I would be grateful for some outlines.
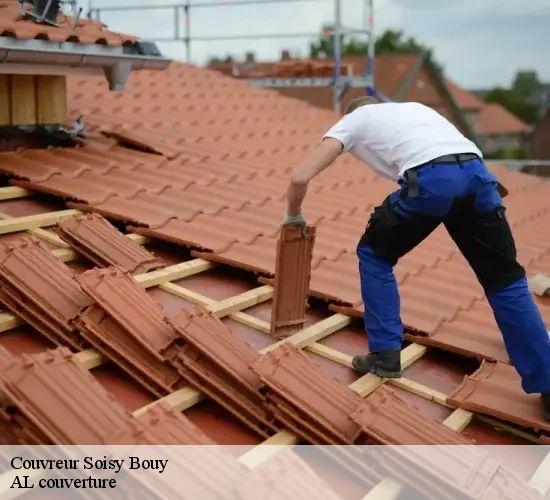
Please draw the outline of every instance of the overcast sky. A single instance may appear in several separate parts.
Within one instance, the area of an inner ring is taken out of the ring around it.
[[[403,30],[407,34],[434,48],[435,57],[444,67],[448,76],[467,88],[485,88],[497,85],[509,85],[517,69],[535,69],[542,80],[550,82],[550,0],[375,0],[375,31],[380,32],[388,28]],[[191,9],[191,32],[196,36],[274,33],[317,33],[323,24],[332,22],[334,9],[332,0],[297,0],[281,4],[234,6],[224,5],[224,0],[219,0],[220,7]],[[278,59],[281,49],[287,48],[297,54],[307,55],[310,38],[291,38],[287,39],[192,42],[192,62],[202,65],[210,56],[241,55],[248,50],[255,50],[258,59]],[[104,12],[101,17],[112,29],[137,34],[143,37],[171,37],[175,31],[172,10],[119,12]],[[342,0],[344,25],[360,29],[363,25],[363,7],[367,0]],[[180,3],[176,0],[93,0],[93,7],[124,5],[162,5]],[[177,59],[183,59],[185,52],[181,42],[159,44],[165,55]],[[87,10],[90,0],[80,0],[80,4]],[[201,3],[207,0],[191,0],[191,3]]]

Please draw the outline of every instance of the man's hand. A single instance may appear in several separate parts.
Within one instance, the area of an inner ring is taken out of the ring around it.
[[[295,170],[290,181],[287,192],[287,212],[288,216],[293,217],[301,216],[301,208],[302,202],[306,194],[309,181],[330,165],[341,153],[343,146],[337,139],[331,138],[325,138],[319,146],[313,151],[302,165]]]
[[[283,224],[286,225],[295,225],[304,228],[306,227],[306,222],[304,217],[301,213],[297,215],[292,215],[286,214]]]

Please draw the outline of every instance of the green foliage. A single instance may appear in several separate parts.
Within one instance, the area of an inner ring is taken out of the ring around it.
[[[488,102],[499,103],[509,111],[527,123],[532,124],[536,122],[538,115],[538,106],[535,104],[527,102],[525,99],[526,95],[522,93],[526,90],[518,91],[515,86],[511,89],[506,89],[501,87],[497,87],[491,90],[485,97],[485,101]],[[520,87],[524,85],[520,83]]]
[[[442,68],[434,59],[432,49],[420,43],[413,37],[405,38],[403,32],[389,29],[384,32],[375,39],[375,50],[377,54],[396,53],[412,53],[423,54],[428,62],[436,71],[441,72]],[[331,34],[333,26],[325,25],[322,30],[322,35],[319,41],[310,44],[310,57],[313,59],[319,59],[332,58],[334,55],[334,39]],[[348,39],[343,39],[342,48],[342,56],[366,56],[368,49],[368,42],[359,40],[356,38],[352,37]]]
[[[518,148],[510,149],[503,149],[497,150],[491,153],[484,153],[484,157],[487,159],[498,159],[519,160],[528,158],[529,156],[527,148],[523,147]]]
[[[538,78],[536,71],[517,71],[512,87],[512,91],[519,96],[526,98],[532,94],[540,87],[541,83]]]

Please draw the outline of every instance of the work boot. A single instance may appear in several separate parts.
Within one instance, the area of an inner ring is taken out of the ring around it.
[[[550,393],[543,393],[542,392],[541,397],[543,408],[543,415],[545,420],[550,421]]]
[[[370,372],[384,378],[397,378],[401,377],[401,372],[400,349],[388,350],[376,353],[372,353],[365,355],[357,355],[352,360],[352,365],[355,370],[363,374]]]

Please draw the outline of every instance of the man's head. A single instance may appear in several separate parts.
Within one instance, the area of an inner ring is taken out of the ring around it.
[[[373,96],[362,96],[353,99],[349,102],[345,112],[346,115],[354,111],[358,108],[367,105],[373,104],[377,104],[381,102],[379,99]]]

